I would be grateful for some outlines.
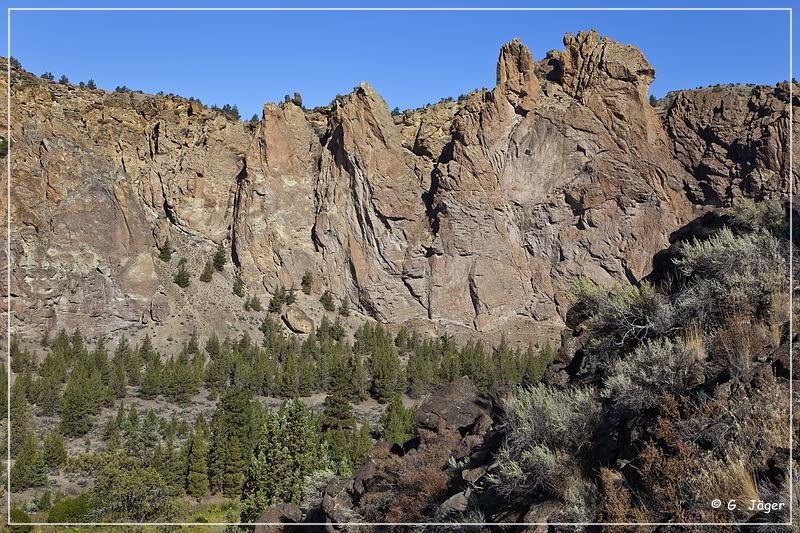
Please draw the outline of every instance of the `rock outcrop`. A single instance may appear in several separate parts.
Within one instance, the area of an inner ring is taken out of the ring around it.
[[[536,344],[557,338],[564,324],[569,286],[578,275],[605,284],[637,282],[650,270],[652,254],[668,246],[668,235],[711,205],[727,204],[742,195],[759,198],[786,195],[790,181],[788,143],[788,85],[683,91],[651,107],[647,92],[656,72],[639,50],[589,31],[565,36],[563,51],[552,51],[539,63],[519,40],[508,42],[499,53],[496,87],[393,116],[382,98],[365,82],[323,109],[303,110],[299,100],[265,105],[261,121],[253,127],[180,97],[107,92],[48,82],[18,69],[12,69],[11,165],[12,264],[13,324],[17,333],[34,339],[50,328],[81,326],[89,335],[130,333],[159,325],[215,328],[242,327],[240,300],[229,293],[234,274],[241,275],[248,293],[267,297],[279,286],[298,286],[305,271],[315,274],[312,302],[326,289],[356,312],[386,323],[422,326],[432,331],[511,338]],[[170,281],[176,265],[160,262],[156,249],[167,236],[195,274],[220,242],[231,252],[228,266],[209,284],[193,283],[183,291]]]

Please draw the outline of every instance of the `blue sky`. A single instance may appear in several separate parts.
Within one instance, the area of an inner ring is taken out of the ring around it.
[[[110,89],[122,85],[152,93],[162,91],[200,98],[205,104],[237,104],[243,116],[259,113],[265,101],[281,101],[284,94],[300,91],[307,106],[325,105],[338,93],[345,94],[364,79],[374,86],[392,107],[410,108],[494,84],[496,58],[503,42],[519,36],[539,60],[551,49],[562,49],[562,34],[592,28],[619,41],[639,46],[657,71],[651,92],[660,98],[669,90],[719,83],[772,83],[789,78],[789,15],[785,12],[601,12],[593,11],[499,12],[113,12],[14,11],[11,20],[11,49],[27,70],[67,75],[72,82],[93,78],[99,87]],[[289,3],[204,1],[115,3],[77,0],[72,5],[86,7],[109,5],[134,7],[163,6],[285,6]],[[302,6],[396,6],[435,5],[421,2],[308,2]],[[791,6],[793,2],[683,2],[690,6]],[[71,2],[5,2],[6,7],[65,6]],[[434,4],[440,6],[492,6],[490,2],[465,1]],[[556,5],[520,1],[503,3],[505,7]],[[651,3],[617,1],[613,6],[656,6]],[[597,5],[585,1],[565,4],[574,7]]]

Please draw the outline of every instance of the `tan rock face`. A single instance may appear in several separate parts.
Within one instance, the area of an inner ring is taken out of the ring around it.
[[[564,38],[564,48],[535,63],[529,50],[517,39],[503,46],[498,57],[496,87],[392,117],[381,97],[366,83],[324,108],[305,110],[294,103],[266,104],[261,122],[255,128],[182,98],[83,89],[51,83],[17,70],[12,81],[12,282],[14,321],[18,333],[35,338],[48,328],[82,326],[89,335],[134,331],[145,324],[202,321],[204,329],[231,327],[242,304],[225,289],[238,271],[251,295],[299,284],[306,270],[315,276],[313,300],[326,288],[356,311],[382,321],[460,334],[474,332],[536,342],[552,339],[563,325],[569,287],[578,275],[606,284],[634,282],[649,272],[652,255],[667,245],[669,234],[710,205],[725,203],[738,196],[768,197],[786,194],[788,187],[788,91],[782,86],[694,90],[671,95],[654,108],[646,100],[655,72],[639,50],[586,31]],[[219,242],[230,251],[230,262],[209,287],[194,282],[181,293],[170,281],[176,265],[159,262],[156,248],[167,235],[196,275]]]
[[[699,204],[723,205],[740,196],[761,198],[788,194],[789,186],[789,166],[788,133],[789,88],[787,82],[774,87],[746,86],[720,86],[668,94],[659,107],[670,139],[671,152],[696,179],[687,193],[691,200]],[[798,181],[798,151],[793,152],[795,191]],[[800,118],[795,116],[793,126],[795,139],[800,132]],[[800,88],[795,82],[794,89],[795,101],[791,104],[796,107]]]

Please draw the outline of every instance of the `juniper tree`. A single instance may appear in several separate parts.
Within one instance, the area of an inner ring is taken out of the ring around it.
[[[214,268],[210,262],[206,262],[203,270],[199,278],[200,281],[207,283],[211,281],[213,277]]]
[[[284,286],[279,286],[274,292],[268,305],[268,311],[271,313],[277,313],[281,311],[282,307],[286,301],[286,290]]]
[[[256,411],[256,404],[251,399],[251,393],[243,388],[233,387],[226,390],[221,396],[211,420],[211,432],[209,454],[209,474],[211,485],[215,490],[221,490],[226,469],[230,442],[234,437],[240,442],[242,458],[249,458],[255,444],[260,424]],[[240,473],[244,475],[246,465],[242,465]]]
[[[383,429],[382,436],[386,441],[402,446],[413,434],[413,410],[407,408],[403,405],[402,400],[399,394],[395,394],[392,398],[380,420],[381,425]]]
[[[313,276],[310,271],[306,271],[303,275],[301,281],[301,288],[303,293],[307,295],[311,294],[313,283]]]
[[[139,394],[142,398],[151,399],[160,394],[162,389],[162,381],[163,369],[160,358],[150,358],[146,363],[141,379]]]
[[[288,475],[291,471],[291,459],[287,448],[282,441],[281,428],[276,414],[271,414],[266,417],[259,441],[251,457],[243,486],[241,498],[242,503],[241,520],[245,522],[255,522],[265,508],[274,503],[291,501],[292,494],[291,485],[292,481]]]
[[[234,497],[241,494],[242,486],[247,466],[243,456],[240,441],[235,435],[231,439],[227,448],[224,471],[221,486],[222,492],[229,497]]]
[[[207,451],[203,427],[198,427],[192,438],[189,452],[186,489],[188,494],[200,500],[208,491],[208,480]]]
[[[52,469],[59,468],[66,462],[67,456],[64,439],[57,427],[48,433],[43,440],[43,458],[48,467]]]
[[[325,310],[331,312],[335,310],[335,306],[332,295],[330,291],[326,289],[323,293],[319,300]]]
[[[298,400],[292,400],[283,405],[279,413],[282,433],[281,441],[289,453],[290,465],[288,480],[292,481],[289,489],[291,502],[300,503],[303,481],[316,469],[319,459],[319,442],[317,430],[311,413],[306,405]]]
[[[32,487],[41,487],[45,485],[47,481],[47,467],[42,452],[37,448],[35,437],[32,431],[27,431],[23,438],[21,446],[10,471],[10,480],[12,492],[17,492]]]
[[[222,243],[220,243],[213,257],[213,265],[216,271],[223,271],[224,267],[227,262],[227,258],[226,251]]]
[[[348,317],[350,314],[349,305],[349,301],[346,299],[342,299],[338,311],[341,316]]]
[[[297,298],[296,294],[296,290],[294,286],[291,287],[291,288],[286,291],[285,300],[285,304],[287,305],[291,305],[295,303],[296,303]]]
[[[172,250],[172,246],[169,237],[167,236],[163,244],[159,249],[159,258],[164,262],[170,262],[172,255],[173,251]]]
[[[323,403],[323,411],[321,419],[321,429],[324,431],[340,429],[351,429],[354,422],[352,408],[349,400],[353,397],[350,383],[348,380],[348,375],[349,371],[344,360],[340,360],[338,365],[333,370],[331,389]]]
[[[232,290],[233,294],[239,297],[244,297],[244,286],[243,281],[240,274],[236,274],[234,281]]]
[[[181,263],[178,268],[178,270],[173,278],[174,283],[180,287],[185,288],[189,286],[191,282],[190,280],[191,278],[190,274],[187,269],[185,263]]]
[[[360,468],[373,445],[373,442],[371,432],[368,421],[364,420],[361,425],[358,432],[354,432],[352,438],[352,444],[350,447],[350,453],[351,463],[355,471],[356,471]]]
[[[84,436],[91,428],[92,400],[87,394],[89,377],[85,368],[79,367],[74,369],[71,376],[66,385],[61,401],[61,422],[64,435],[72,437]]]

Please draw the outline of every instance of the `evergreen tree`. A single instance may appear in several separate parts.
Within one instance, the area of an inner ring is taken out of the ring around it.
[[[120,432],[120,426],[116,418],[111,417],[108,421],[104,429],[103,437],[106,442],[106,449],[111,452],[113,452],[120,449],[122,442]]]
[[[316,468],[319,460],[319,440],[316,425],[309,409],[304,403],[298,400],[292,400],[284,404],[279,414],[281,419],[282,441],[289,453],[291,469],[289,477],[291,481],[290,494],[291,502],[300,503],[302,483]]]
[[[74,369],[65,387],[61,402],[61,422],[64,435],[72,437],[77,437],[85,435],[91,429],[92,423],[91,413],[92,409],[92,399],[87,394],[89,378],[86,374],[86,368],[79,367]]]
[[[359,469],[367,456],[373,445],[372,435],[370,429],[369,424],[365,419],[361,425],[358,432],[353,434],[352,445],[350,449],[351,463],[355,471]]]
[[[394,394],[405,391],[405,380],[398,353],[389,333],[379,324],[373,326],[366,323],[357,334],[357,346],[354,346],[354,351],[370,354],[370,372],[372,377],[371,392],[379,402],[384,403]]]
[[[335,310],[335,306],[334,302],[333,297],[330,291],[326,289],[320,298],[320,302],[325,310],[331,312]]]
[[[407,365],[406,370],[408,385],[408,392],[411,397],[418,398],[431,390],[434,386],[436,382],[436,368],[433,360],[430,354],[420,351],[412,354],[409,359]]]
[[[218,271],[222,271],[227,261],[226,251],[222,243],[220,243],[213,257],[213,264],[214,268]]]
[[[353,469],[351,461],[350,444],[348,440],[351,433],[341,429],[337,429],[326,432],[324,439],[326,445],[328,458],[332,464],[333,469],[338,476],[349,476],[353,474]]]
[[[33,369],[35,366],[35,354],[22,348],[16,335],[13,335],[11,339],[10,348],[11,362],[10,364],[12,372],[19,374],[24,372],[27,369]]]
[[[165,467],[160,470],[163,474],[166,485],[171,494],[176,495],[181,492],[186,483],[186,479],[185,464],[183,460],[180,451],[175,448],[174,440],[172,436],[168,436],[166,440],[164,455],[164,459]]]
[[[254,311],[258,312],[262,311],[262,305],[260,300],[257,296],[253,295],[250,299],[249,307]]]
[[[224,473],[222,480],[222,492],[229,497],[233,497],[238,496],[241,492],[247,465],[242,454],[241,445],[238,438],[234,436],[231,439],[227,449]]]
[[[158,419],[153,409],[148,409],[141,426],[141,437],[144,451],[153,450],[158,440],[157,430],[158,426]]]
[[[496,347],[492,358],[494,383],[506,386],[520,384],[522,380],[522,373],[519,354],[512,351],[507,342],[506,337],[502,335],[500,344]]]
[[[413,434],[414,424],[413,418],[414,414],[413,410],[405,407],[399,394],[395,394],[392,398],[380,420],[381,425],[383,429],[382,436],[386,441],[402,446]]]
[[[228,462],[228,458],[230,442],[235,438],[240,442],[242,458],[249,458],[258,438],[261,422],[256,407],[256,403],[251,400],[251,393],[243,388],[232,387],[226,390],[220,398],[211,420],[211,443],[209,451],[209,476],[211,486],[216,490],[222,490],[223,480]],[[239,473],[244,475],[246,465],[243,465]]]
[[[40,487],[45,486],[47,479],[47,467],[42,452],[38,449],[33,432],[27,432],[23,439],[19,452],[14,460],[10,473],[11,492],[17,492],[32,487]]]
[[[296,301],[297,299],[296,294],[296,290],[294,286],[291,287],[291,288],[286,291],[285,300],[285,304],[288,305],[292,305],[297,302]]]
[[[300,367],[298,355],[294,350],[290,350],[285,359],[281,367],[280,378],[280,392],[282,397],[287,398],[293,398],[299,396],[300,392]]]
[[[461,349],[459,354],[460,364],[460,373],[468,376],[479,390],[487,392],[489,387],[489,368],[488,359],[484,350],[482,343],[470,340]]]
[[[208,481],[207,450],[203,428],[199,427],[192,437],[189,452],[186,489],[188,494],[200,500],[208,491]]]
[[[441,353],[441,363],[439,369],[439,377],[442,382],[450,382],[464,376],[461,366],[461,357],[453,337],[445,335],[441,337],[439,344],[439,349]]]
[[[355,352],[350,352],[347,356],[348,381],[350,397],[352,401],[360,401],[365,400],[368,396],[367,392],[368,388],[368,379],[366,367],[360,354]]]
[[[348,300],[346,299],[342,299],[338,311],[341,316],[347,317],[350,315],[349,304]]]
[[[291,461],[288,450],[282,441],[281,428],[278,421],[278,415],[270,413],[266,418],[258,444],[251,457],[243,486],[241,498],[242,504],[241,518],[242,522],[255,522],[265,508],[274,503],[292,501],[291,481],[288,475],[291,471]]]
[[[171,243],[169,237],[167,236],[163,244],[159,249],[159,256],[161,260],[168,263],[171,259],[173,251]]]
[[[350,403],[346,394],[346,382],[341,386],[334,386],[334,388],[326,397],[323,403],[323,410],[321,422],[322,431],[337,430],[348,430],[352,428],[354,423],[352,408]]]
[[[313,283],[313,276],[310,271],[306,271],[303,275],[301,281],[301,288],[303,293],[307,295],[311,294]]]
[[[207,283],[211,281],[214,273],[214,268],[210,262],[206,262],[203,270],[199,278],[203,282]]]
[[[278,313],[281,311],[282,307],[286,301],[286,290],[284,286],[279,286],[275,291],[272,296],[268,306],[268,312],[273,313]]]
[[[60,467],[66,462],[67,456],[64,439],[60,432],[56,428],[46,435],[43,441],[43,458],[48,467],[55,469]]]
[[[163,370],[160,358],[149,358],[146,363],[141,379],[139,394],[142,398],[149,399],[155,398],[161,391],[161,384]]]
[[[535,385],[541,381],[548,366],[553,360],[555,356],[555,352],[552,347],[548,344],[537,353],[530,345],[522,357],[522,383],[528,386]]]
[[[244,286],[243,281],[240,274],[236,274],[234,281],[232,290],[233,294],[239,297],[244,297]]]
[[[178,268],[177,272],[173,278],[174,283],[180,287],[185,288],[189,286],[191,281],[190,280],[191,276],[186,267],[186,263],[181,263]]]

